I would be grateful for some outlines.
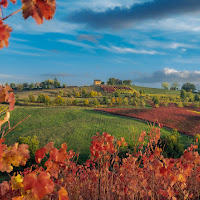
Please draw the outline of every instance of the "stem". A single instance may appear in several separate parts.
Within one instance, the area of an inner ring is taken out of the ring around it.
[[[28,115],[27,117],[23,119],[19,122],[13,127],[7,131],[3,137],[4,137],[16,127],[20,124],[31,116],[32,115]]]
[[[21,11],[22,9],[21,7],[20,9],[16,11],[2,19],[2,21],[3,21],[15,14]]]

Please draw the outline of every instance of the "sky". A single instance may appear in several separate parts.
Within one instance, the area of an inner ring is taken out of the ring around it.
[[[107,81],[111,77],[124,80],[127,79],[132,80],[132,84],[143,86],[156,87],[160,88],[162,82],[166,81],[170,83],[177,82],[181,85],[186,82],[194,83],[200,90],[200,11],[200,1],[196,0],[96,0],[69,0],[65,1],[61,0],[56,1],[57,6],[56,13],[53,19],[49,21],[45,21],[43,25],[37,25],[35,21],[31,18],[24,20],[21,12],[7,19],[5,22],[12,27],[13,31],[11,35],[9,47],[0,50],[0,83],[10,82],[21,83],[41,82],[47,79],[52,79],[56,76],[60,82],[69,85],[92,85],[94,79],[99,79],[103,81]],[[19,1],[15,6],[10,5],[3,13],[5,16],[20,8],[21,4]]]

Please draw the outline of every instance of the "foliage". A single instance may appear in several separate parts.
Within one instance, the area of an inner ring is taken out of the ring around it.
[[[63,99],[59,94],[54,100],[54,103],[57,105],[64,105],[65,101],[64,97]]]
[[[188,83],[183,84],[182,89],[183,89],[187,92],[194,92],[196,89],[195,85],[191,83],[187,82]]]
[[[181,157],[182,154],[184,149],[182,144],[180,142],[180,136],[177,130],[178,129],[174,129],[171,135],[162,135],[161,137],[160,148],[164,149],[163,154],[165,157],[172,158],[177,158]]]
[[[89,100],[87,99],[84,100],[84,105],[87,106],[89,105]]]
[[[180,95],[180,96],[182,99],[186,99],[187,95],[187,94],[186,90],[182,89]]]
[[[163,81],[162,86],[165,90],[168,90],[169,88],[169,83],[165,82],[164,83]]]
[[[45,95],[41,93],[40,93],[37,98],[37,102],[41,103],[45,103]]]
[[[149,109],[145,108],[141,109],[141,108],[137,109],[133,108],[100,108],[99,110],[120,115],[132,117],[141,119],[150,122],[159,124],[160,123],[161,123],[166,126],[173,129],[177,129],[180,132],[185,133],[188,135],[194,136],[194,135],[199,133],[200,128],[199,119],[199,114],[198,112],[194,112],[185,108],[169,107],[159,107],[161,108],[156,107],[158,108]]]
[[[21,137],[21,136],[18,138],[19,144],[27,144],[29,147],[29,151],[31,156],[33,157],[35,154],[37,149],[39,149],[39,141],[36,135],[32,136],[34,137],[26,136],[28,137]]]
[[[31,102],[35,102],[35,98],[33,94],[31,92],[28,97],[28,101]]]
[[[55,2],[55,0],[46,0],[48,1],[38,0],[33,2],[32,0],[22,0],[22,2],[21,9],[20,9],[5,17],[3,17],[2,13],[2,9],[8,7],[8,2],[7,0],[4,0],[0,1],[1,12],[0,19],[0,49],[6,46],[7,48],[9,43],[8,40],[12,31],[12,28],[5,24],[4,23],[5,20],[11,16],[21,11],[23,11],[22,12],[24,19],[26,19],[30,17],[30,16],[34,18],[37,24],[41,24],[43,23],[43,19],[49,20],[52,19],[53,16],[55,12],[56,7]],[[10,0],[14,5],[16,2],[16,0]]]

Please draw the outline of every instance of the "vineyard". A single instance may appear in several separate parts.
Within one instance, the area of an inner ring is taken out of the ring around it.
[[[106,85],[101,85],[101,88],[105,91],[103,92],[109,93],[118,92],[123,93],[127,93],[125,92],[130,93],[128,92],[132,93],[137,92],[135,90],[129,87],[125,86],[110,86],[108,85],[104,86]]]
[[[173,129],[177,129],[180,132],[190,135],[200,134],[200,122],[199,124],[200,119],[200,115],[198,112],[194,112],[191,110],[185,108],[169,107],[159,107],[161,108],[144,109],[124,108],[100,108],[95,110],[97,110],[104,111],[110,113],[118,114],[119,115],[133,117],[138,118],[146,121],[154,123],[154,122],[163,124],[165,126]]]

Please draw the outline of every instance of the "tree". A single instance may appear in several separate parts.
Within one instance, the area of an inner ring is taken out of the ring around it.
[[[178,90],[179,84],[176,82],[175,82],[171,84],[171,89],[174,90]]]
[[[195,85],[191,83],[187,82],[188,83],[183,84],[182,89],[183,89],[187,92],[194,92],[196,89]]]
[[[169,88],[169,83],[165,82],[164,83],[163,81],[162,86],[165,90],[168,90]]]
[[[38,82],[35,83],[35,88],[39,89],[38,88],[40,87],[40,83]]]
[[[56,4],[55,0],[47,1],[38,1],[26,0],[22,0],[21,8],[16,11],[15,11],[9,15],[4,17],[2,13],[5,13],[1,10],[4,8],[4,9],[8,7],[8,0],[3,0],[1,1],[0,2],[0,45],[0,49],[4,47],[8,47],[10,34],[12,32],[12,28],[5,24],[4,23],[5,20],[17,13],[21,11],[24,18],[25,19],[32,17],[34,18],[37,24],[42,24],[44,20],[44,19],[48,20],[52,19],[56,9]],[[10,0],[10,3],[11,1],[14,5],[16,2],[16,0]]]
[[[17,84],[16,88],[17,86],[17,90],[23,90],[23,85],[21,84]]]
[[[31,90],[35,88],[35,84],[31,83],[29,86],[30,91]]]
[[[117,85],[122,84],[122,80],[117,79],[113,78],[109,78],[109,80],[107,82],[108,85]]]
[[[59,88],[60,87],[60,83],[57,78],[56,76],[54,79],[54,86],[55,88]]]
[[[61,87],[66,88],[67,88],[67,85],[66,84],[62,84],[64,85]]]
[[[17,88],[16,87],[16,84],[14,83],[10,83],[10,87],[13,89]]]
[[[187,95],[187,92],[183,89],[182,88],[180,95],[180,96],[182,99],[186,99]]]
[[[200,97],[197,93],[194,97],[194,101],[200,101]]]
[[[123,83],[125,85],[131,85],[132,81],[130,80],[124,80]]]
[[[29,86],[29,84],[27,83],[23,83],[23,89],[27,89]]]

